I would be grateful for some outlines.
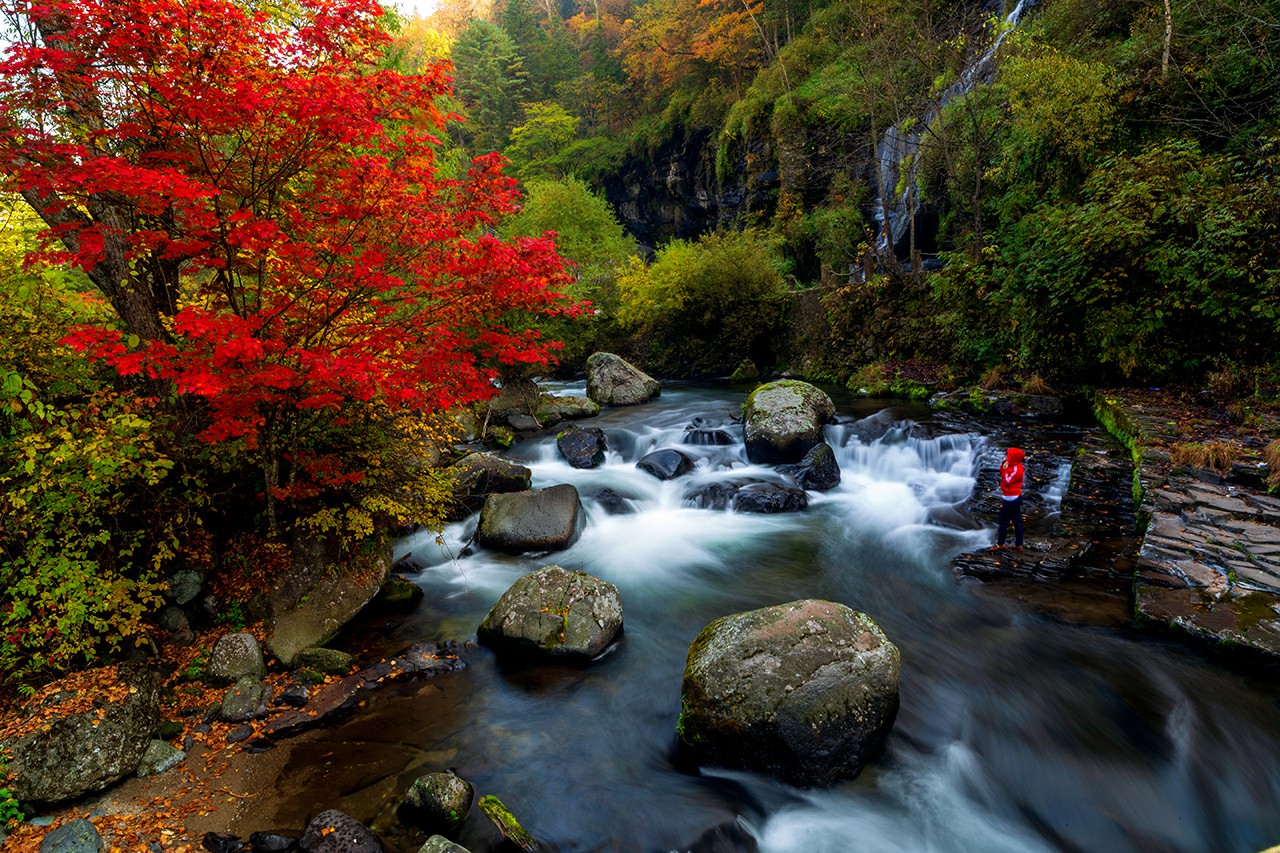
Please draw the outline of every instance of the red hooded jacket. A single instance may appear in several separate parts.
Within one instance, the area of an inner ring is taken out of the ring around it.
[[[1023,450],[1016,448],[1009,448],[999,471],[1001,492],[1004,497],[1012,498],[1021,496],[1025,472],[1023,461],[1025,455]]]

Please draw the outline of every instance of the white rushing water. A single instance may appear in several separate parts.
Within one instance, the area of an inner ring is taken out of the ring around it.
[[[378,707],[335,739],[380,739],[427,756],[413,772],[455,767],[482,792],[498,793],[536,835],[563,850],[683,850],[707,828],[740,817],[766,853],[869,851],[1252,850],[1280,840],[1280,690],[1222,672],[1178,647],[1042,619],[1011,603],[975,595],[948,570],[951,556],[991,544],[994,519],[974,518],[966,509],[980,469],[999,457],[980,435],[916,427],[904,411],[844,410],[825,435],[841,466],[842,482],[798,513],[769,516],[697,508],[688,493],[714,483],[789,482],[773,468],[746,462],[740,427],[731,422],[743,395],[728,390],[677,388],[647,406],[608,411],[590,423],[605,430],[610,448],[604,466],[575,470],[559,456],[550,433],[511,449],[532,471],[535,488],[571,482],[585,496],[606,487],[628,500],[632,513],[611,516],[587,496],[584,534],[568,551],[542,555],[508,555],[468,546],[477,518],[449,526],[438,545],[430,532],[407,537],[396,549],[426,567],[413,577],[428,593],[422,609],[395,629],[403,639],[469,639],[488,609],[516,578],[549,562],[585,570],[619,586],[626,631],[616,650],[584,669],[504,667],[484,648],[465,649],[468,671],[439,687],[440,697]],[[822,791],[801,791],[749,773],[679,769],[672,760],[680,681],[688,645],[706,623],[728,613],[809,597],[837,600],[871,615],[902,650],[902,705],[884,754],[853,781]],[[696,460],[694,472],[665,483],[634,467],[646,452],[676,447]],[[729,431],[735,443],[725,446],[684,445],[685,428],[696,416]],[[1056,516],[1071,473],[1065,458],[1041,497],[1045,519]],[[473,819],[457,839],[475,853],[493,849],[493,835]]]

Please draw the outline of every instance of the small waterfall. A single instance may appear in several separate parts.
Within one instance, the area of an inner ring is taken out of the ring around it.
[[[994,57],[1006,36],[1019,24],[1025,12],[1037,0],[1020,0],[1006,18],[994,42],[968,65],[957,80],[944,90],[922,118],[913,117],[889,128],[884,134],[876,152],[878,167],[877,184],[871,188],[878,195],[882,190],[894,194],[901,180],[904,189],[886,204],[880,194],[874,199],[872,213],[877,226],[877,247],[883,254],[893,249],[906,233],[919,208],[919,198],[915,187],[921,141],[947,105],[990,79]],[[902,181],[904,163],[907,169],[906,180]]]

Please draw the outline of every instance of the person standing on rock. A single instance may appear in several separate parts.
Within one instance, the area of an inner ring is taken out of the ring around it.
[[[1025,475],[1024,458],[1024,451],[1013,446],[1007,450],[999,471],[1000,490],[1002,499],[998,522],[997,541],[997,548],[1004,548],[1009,523],[1013,522],[1015,533],[1015,546],[1021,548],[1023,544],[1022,494]]]

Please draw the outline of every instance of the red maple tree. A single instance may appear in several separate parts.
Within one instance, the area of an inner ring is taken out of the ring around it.
[[[504,318],[563,310],[564,264],[549,239],[498,240],[488,229],[518,201],[497,155],[477,158],[462,178],[443,175],[435,153],[444,119],[434,101],[450,87],[447,64],[410,76],[377,68],[386,38],[374,0],[290,0],[273,4],[213,0],[0,0],[0,9],[13,31],[0,63],[0,170],[5,188],[20,193],[48,225],[42,258],[81,266],[119,314],[120,328],[81,329],[68,341],[126,374],[140,374],[208,402],[202,437],[213,442],[235,438],[275,455],[289,425],[316,411],[340,417],[349,406],[373,403],[392,409],[438,409],[488,396],[496,364],[546,361],[550,345],[531,332],[505,325]],[[279,487],[267,462],[267,496]]]

